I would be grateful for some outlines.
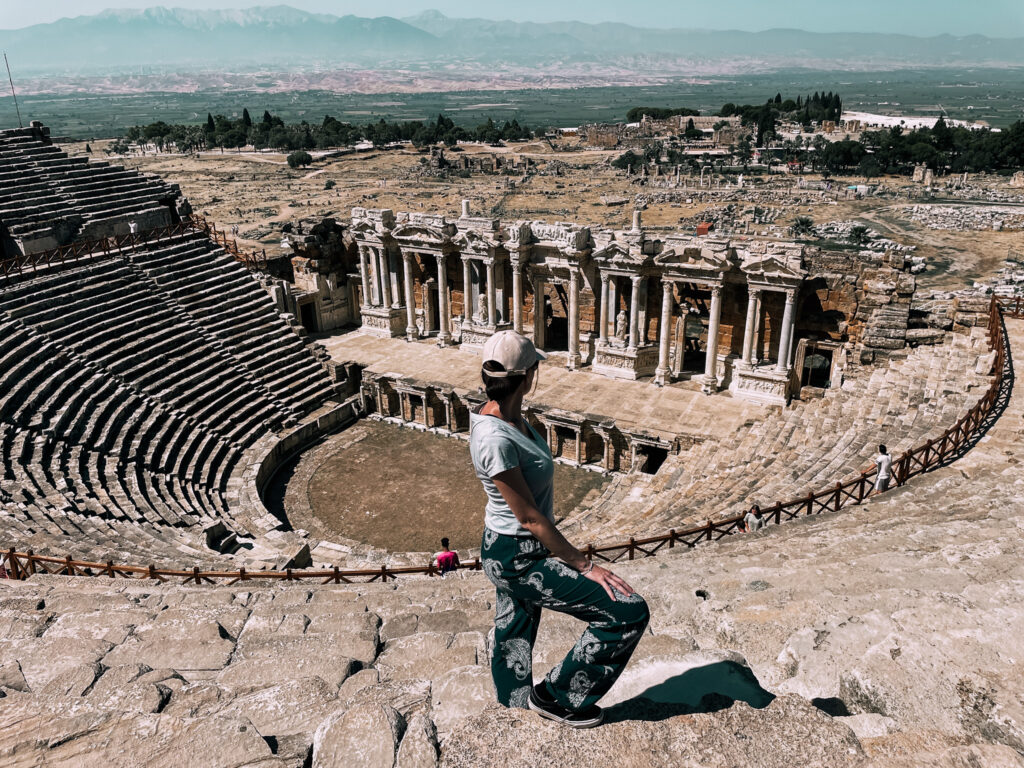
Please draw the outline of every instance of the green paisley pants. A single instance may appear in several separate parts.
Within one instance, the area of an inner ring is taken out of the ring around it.
[[[579,711],[597,702],[619,677],[641,637],[650,617],[648,605],[638,594],[626,596],[616,591],[616,601],[611,600],[601,585],[580,575],[577,571],[556,558],[535,538],[498,534],[485,528],[481,553],[483,569],[496,588],[495,627],[491,669],[499,703],[509,707],[526,707],[532,683],[532,653],[543,607],[571,615],[590,624],[573,648],[546,676],[547,686],[554,699],[563,707]]]

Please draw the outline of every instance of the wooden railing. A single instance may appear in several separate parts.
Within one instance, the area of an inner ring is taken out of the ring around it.
[[[174,579],[186,584],[211,584],[218,582],[315,580],[324,583],[386,582],[407,575],[439,576],[439,570],[433,565],[352,570],[332,569],[237,571],[203,571],[199,567],[183,570],[163,569],[152,566],[127,566],[37,555],[30,551],[18,552],[12,548],[3,554],[0,564],[5,564],[9,578],[25,579],[37,573],[79,576],[136,578],[163,581]],[[1007,316],[1024,320],[1024,299],[995,299],[991,300],[988,329],[990,350],[995,352],[994,378],[985,396],[939,438],[933,439],[894,458],[893,480],[899,487],[912,477],[946,464],[962,455],[982,436],[1005,405],[1012,380],[1002,318]],[[631,537],[628,541],[598,546],[589,544],[584,551],[594,560],[612,563],[657,555],[661,551],[682,547],[692,549],[703,543],[717,541],[741,531],[743,515],[736,515],[664,534],[641,538]],[[778,501],[763,510],[765,519],[776,524],[799,517],[839,511],[846,507],[860,504],[873,491],[876,469],[872,468],[844,482],[785,501]],[[479,559],[458,566],[464,570],[481,570]]]
[[[172,237],[197,233],[205,235],[250,269],[263,271],[267,263],[266,251],[256,252],[247,252],[240,249],[235,240],[219,230],[202,216],[194,214],[177,223],[130,234],[83,240],[42,252],[0,259],[0,285],[17,278],[33,275],[39,271],[57,266],[72,265],[95,259],[132,251],[149,242]]]

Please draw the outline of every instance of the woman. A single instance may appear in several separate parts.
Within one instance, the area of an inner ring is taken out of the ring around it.
[[[522,400],[536,383],[539,361],[544,357],[527,338],[510,330],[495,333],[484,346],[482,378],[489,400],[470,416],[470,450],[474,468],[488,497],[481,555],[485,572],[496,588],[495,628],[491,667],[498,700],[504,706],[528,707],[544,717],[578,728],[594,727],[603,720],[603,712],[596,704],[623,671],[650,618],[647,604],[622,578],[591,562],[556,529],[552,511],[554,463],[546,441],[522,418]],[[575,646],[535,687],[532,674],[532,654],[542,607],[569,614],[590,624]]]

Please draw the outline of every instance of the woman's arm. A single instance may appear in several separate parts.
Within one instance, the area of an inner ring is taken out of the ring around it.
[[[607,569],[591,564],[587,557],[568,541],[551,521],[537,509],[520,468],[516,467],[498,474],[491,478],[520,524],[544,545],[552,554],[580,572],[587,571],[584,576],[601,584],[612,600],[616,600],[612,588],[626,595],[633,594],[633,589],[623,580]]]

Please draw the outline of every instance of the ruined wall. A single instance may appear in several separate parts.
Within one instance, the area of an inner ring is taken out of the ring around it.
[[[916,280],[903,256],[897,253],[877,254],[809,249],[807,259],[810,276],[802,296],[802,303],[797,322],[797,336],[854,342],[866,350],[883,352],[903,349],[906,345],[911,303],[916,287]]]

